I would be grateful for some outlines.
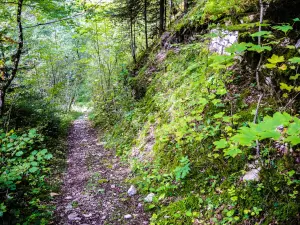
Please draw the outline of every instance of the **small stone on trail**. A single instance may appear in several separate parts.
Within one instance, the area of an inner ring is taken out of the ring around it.
[[[132,184],[131,186],[128,191],[129,192],[127,192],[129,196],[135,196],[133,195],[137,194],[137,190],[136,189]]]
[[[69,200],[70,200],[74,197],[71,196],[68,196],[64,199]]]
[[[72,214],[68,215],[68,218],[70,221],[81,220],[81,218],[79,218],[77,213],[70,213]]]
[[[92,216],[92,213],[88,213],[90,214],[83,214],[83,216],[87,218]]]
[[[154,193],[150,193],[150,195],[149,193],[145,199],[144,197],[144,201],[149,203],[153,201],[153,197],[156,195]]]
[[[111,187],[113,190],[116,186],[115,185],[111,185]]]
[[[60,195],[57,193],[52,193],[54,192],[50,193],[50,196],[53,197]]]
[[[128,214],[123,217],[126,219],[131,219],[132,217],[132,215]]]
[[[136,207],[141,208],[143,207],[143,204],[142,203],[138,203],[138,206]]]

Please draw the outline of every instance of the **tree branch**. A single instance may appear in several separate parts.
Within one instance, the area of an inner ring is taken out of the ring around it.
[[[33,25],[25,27],[24,28],[24,29],[33,28],[40,26],[51,25],[49,24],[57,23],[68,20],[72,19],[76,17],[81,16],[87,13],[85,12],[81,13],[80,13],[70,16],[66,17],[61,19],[49,21],[50,22],[40,23]]]

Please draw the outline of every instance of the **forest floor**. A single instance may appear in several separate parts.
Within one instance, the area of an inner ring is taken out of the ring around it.
[[[130,175],[129,166],[124,163],[116,156],[114,151],[103,148],[103,143],[98,142],[96,130],[91,125],[86,116],[84,116],[75,121],[70,131],[68,141],[69,149],[67,161],[67,168],[64,177],[63,185],[61,190],[62,194],[56,198],[56,220],[55,224],[62,225],[100,225],[109,224],[122,225],[124,224],[137,225],[149,224],[149,218],[143,209],[143,204],[139,195],[135,195],[129,198],[127,191],[130,185],[125,181]]]

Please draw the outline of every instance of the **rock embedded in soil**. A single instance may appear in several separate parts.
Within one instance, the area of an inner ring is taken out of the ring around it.
[[[135,195],[136,193],[137,195],[137,190],[132,184],[131,186],[128,191],[129,192],[127,192],[130,197]]]
[[[128,214],[123,217],[126,219],[131,219],[132,217],[132,215]]]
[[[259,175],[260,168],[256,169],[253,169],[246,173],[243,178],[243,181],[259,181],[260,178]]]
[[[72,214],[68,215],[68,219],[71,221],[81,220],[81,218],[77,216],[79,215],[76,213],[70,213]]]

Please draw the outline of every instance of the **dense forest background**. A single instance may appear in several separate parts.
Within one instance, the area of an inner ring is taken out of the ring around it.
[[[152,194],[151,201],[146,201],[144,207],[151,217],[149,224],[300,224],[299,206],[300,162],[299,75],[300,55],[300,2],[296,0],[118,0],[111,1],[81,0],[0,0],[0,221],[4,224],[55,224],[53,217],[55,206],[53,200],[59,192],[66,163],[68,130],[73,121],[81,115],[88,114],[106,148],[114,151],[132,170],[127,182],[135,185],[140,193],[146,196]]]

